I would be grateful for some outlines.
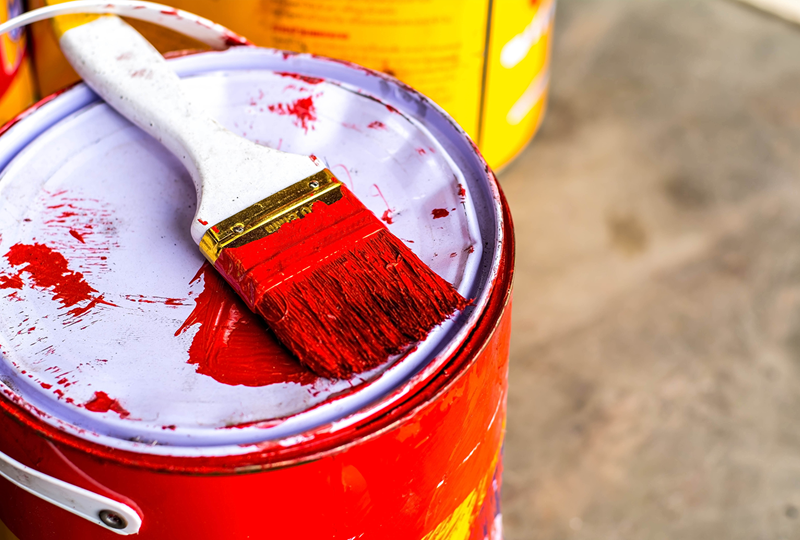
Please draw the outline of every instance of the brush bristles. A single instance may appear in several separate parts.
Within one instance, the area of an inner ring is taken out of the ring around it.
[[[300,361],[319,375],[340,379],[374,368],[412,344],[424,339],[431,330],[468,303],[452,286],[432,271],[397,238],[344,187],[343,199],[330,205],[316,203],[312,212],[304,218],[283,226],[277,233],[242,247],[224,250],[215,265],[251,307],[263,316],[280,341],[296,355]]]

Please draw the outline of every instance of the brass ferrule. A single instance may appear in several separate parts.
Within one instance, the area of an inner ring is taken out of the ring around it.
[[[329,205],[341,199],[341,184],[328,169],[324,170],[294,184],[285,189],[262,200],[209,228],[202,238],[200,244],[200,251],[213,265],[225,247],[238,247],[277,232],[283,224],[302,218],[312,211],[312,205],[319,200]]]

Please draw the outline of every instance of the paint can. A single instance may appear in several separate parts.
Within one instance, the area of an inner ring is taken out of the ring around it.
[[[32,104],[35,97],[35,90],[30,58],[27,53],[27,39],[26,34],[22,29],[0,37],[0,126],[4,123]],[[4,22],[22,13],[22,0],[7,0],[0,3],[0,22]]]
[[[556,0],[471,0],[455,4],[448,0],[432,0],[424,3],[404,2],[385,3],[378,8],[366,3],[335,0],[315,0],[311,2],[287,2],[275,0],[238,0],[235,10],[217,0],[171,0],[175,7],[196,13],[224,25],[261,46],[322,55],[350,61],[394,76],[431,98],[453,116],[477,143],[490,165],[497,169],[509,162],[533,137],[543,118],[549,81],[549,56]],[[77,78],[64,60],[46,23],[39,23],[34,29],[34,51],[40,85],[51,92]],[[188,42],[179,43],[164,41],[165,33],[138,27],[163,50],[193,46]]]
[[[268,146],[317,156],[428,265],[474,301],[470,307],[435,330],[427,340],[402,358],[346,381],[321,380],[300,368],[203,262],[188,234],[196,200],[190,179],[176,158],[101,102],[81,84],[33,108],[0,137],[0,461],[0,518],[20,540],[114,538],[113,533],[138,533],[142,539],[205,538],[360,538],[457,540],[500,539],[501,449],[505,424],[513,237],[509,212],[495,178],[466,133],[435,104],[391,77],[344,62],[253,47],[238,47],[222,52],[204,52],[171,60],[190,96],[234,132]]]

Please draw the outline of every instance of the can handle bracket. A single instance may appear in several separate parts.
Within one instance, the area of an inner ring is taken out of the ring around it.
[[[142,524],[142,519],[137,512],[125,504],[42,473],[15,460],[0,451],[0,475],[22,489],[54,505],[96,524],[105,529],[121,535],[138,534]]]

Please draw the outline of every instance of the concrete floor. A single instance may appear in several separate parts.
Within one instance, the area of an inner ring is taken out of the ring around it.
[[[518,250],[503,499],[506,540],[561,539],[723,539],[772,540],[800,537],[800,28],[726,0],[561,0],[558,7],[550,110],[539,134],[525,152],[499,175],[515,217]]]

